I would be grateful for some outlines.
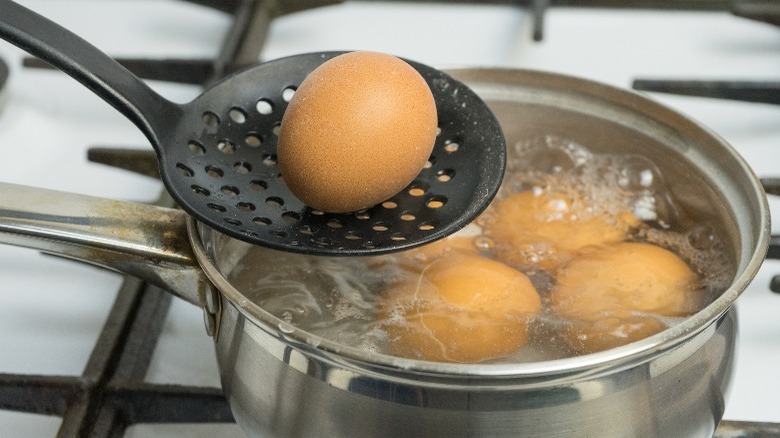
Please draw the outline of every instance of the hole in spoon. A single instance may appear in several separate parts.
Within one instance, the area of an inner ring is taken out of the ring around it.
[[[444,148],[447,153],[452,153],[457,152],[460,147],[460,145],[457,141],[453,140],[448,140],[445,144]]]
[[[437,209],[442,207],[446,204],[447,200],[445,197],[438,196],[440,197],[433,197],[428,200],[427,199],[426,206],[429,208],[433,209]]]
[[[202,120],[205,126],[209,128],[213,129],[217,128],[220,123],[220,120],[218,116],[212,112],[207,111],[202,114]]]
[[[190,152],[197,156],[201,156],[205,154],[206,153],[206,149],[203,145],[199,143],[194,141],[190,141],[188,144],[188,148]]]
[[[285,102],[290,102],[292,99],[296,91],[296,87],[286,87],[282,92],[282,97]]]
[[[202,187],[197,185],[192,185],[191,187],[194,192],[200,195],[205,196],[210,196],[210,191],[205,188]]]
[[[277,164],[277,159],[276,155],[272,154],[268,154],[264,156],[263,155],[262,161],[261,161],[263,165],[268,166],[273,166]]]
[[[274,108],[273,104],[270,100],[266,99],[259,99],[256,104],[256,110],[262,115],[269,115],[273,112]]]
[[[206,166],[205,170],[207,174],[211,177],[216,178],[220,178],[224,176],[224,171],[217,167],[212,165],[208,165],[210,166]]]
[[[262,145],[262,141],[261,137],[257,134],[253,133],[249,134],[245,137],[245,142],[248,146],[253,147],[259,147]]]
[[[240,210],[246,212],[254,211],[256,208],[254,204],[247,202],[240,202],[235,206]]]
[[[286,212],[281,215],[282,219],[286,221],[287,222],[296,222],[300,220],[301,219],[301,215],[299,213],[295,212]]]
[[[233,165],[233,169],[239,174],[245,175],[250,173],[252,169],[252,167],[250,163],[241,161],[243,162],[238,162]]]
[[[225,195],[231,197],[237,197],[240,193],[238,188],[231,186],[224,186],[219,190]]]
[[[192,177],[195,173],[189,168],[183,164],[182,163],[178,163],[177,162],[176,167],[180,175],[187,177]]]
[[[226,211],[226,207],[222,206],[223,205],[212,203],[207,204],[207,206],[211,209],[220,212],[224,212]]]
[[[250,182],[249,187],[253,190],[258,191],[262,191],[267,189],[268,185],[265,181],[257,180],[255,180]]]
[[[454,170],[450,169],[444,169],[439,171],[438,170],[436,177],[439,182],[447,182],[451,180],[455,174]]]
[[[265,202],[269,207],[278,208],[282,207],[284,205],[284,201],[282,198],[276,197],[268,197]]]
[[[241,124],[245,123],[247,119],[246,114],[242,109],[235,107],[229,111],[229,116],[232,121],[236,123]]]
[[[225,139],[226,140],[222,140],[217,143],[217,147],[219,151],[226,154],[230,154],[234,153],[236,148],[235,144],[230,141]]]
[[[255,217],[254,219],[253,217],[253,222],[258,225],[265,226],[271,225],[272,223],[271,219],[264,217]]]

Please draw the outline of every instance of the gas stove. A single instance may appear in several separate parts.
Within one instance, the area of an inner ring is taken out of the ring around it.
[[[569,74],[627,88],[667,91],[698,96],[650,92],[651,97],[703,123],[731,143],[767,182],[769,192],[778,191],[771,179],[780,176],[780,106],[776,106],[780,74],[780,34],[775,26],[778,14],[769,3],[705,1],[664,2],[663,10],[654,2],[503,1],[495,4],[374,2],[170,1],[25,0],[19,2],[74,31],[151,81],[150,85],[172,101],[185,102],[199,94],[202,85],[259,60],[312,51],[364,49],[387,52],[439,67],[483,66],[525,68]],[[4,436],[123,436],[128,437],[241,436],[222,395],[212,341],[205,333],[201,310],[130,277],[24,249],[0,245],[0,273],[6,285],[0,292],[0,417]],[[8,77],[0,95],[0,170],[2,181],[118,199],[170,203],[154,175],[154,158],[145,138],[131,123],[69,77],[44,67],[9,44],[0,42],[0,57],[8,67],[8,76],[0,63],[0,82]],[[780,382],[773,378],[774,365],[780,362],[780,297],[769,288],[780,267],[770,258],[736,305],[740,326],[735,372],[719,436],[765,436],[780,433]],[[770,195],[773,217],[780,213],[778,201]],[[700,96],[727,95],[729,100]]]

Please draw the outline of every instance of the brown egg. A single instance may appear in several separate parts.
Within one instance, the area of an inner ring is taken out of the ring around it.
[[[438,124],[435,103],[431,90],[420,74],[406,62],[390,55],[372,52],[352,52],[332,58],[310,73],[295,92],[283,117],[278,140],[278,162],[285,182],[297,197],[312,208],[328,212],[348,212],[365,209],[381,202],[403,190],[420,172],[430,155],[434,144]]]
[[[541,300],[529,279],[523,274],[503,264],[478,255],[456,251],[447,254],[405,279],[394,284],[381,295],[378,315],[381,325],[387,332],[391,352],[398,356],[434,361],[472,363],[506,356],[520,349],[528,340],[527,327],[530,318],[541,310]]]
[[[559,271],[549,298],[552,311],[563,318],[571,319],[564,336],[577,351],[590,352],[625,344],[645,337],[663,330],[667,326],[654,316],[678,317],[690,315],[702,307],[706,299],[706,294],[697,276],[685,262],[671,251],[649,243],[626,242],[613,245],[607,245],[584,252]]]
[[[539,193],[530,190],[515,194],[498,202],[487,216],[486,233],[495,243],[496,258],[511,265],[526,269],[538,267],[549,271],[553,271],[571,259],[579,251],[589,246],[621,242],[626,239],[631,228],[639,225],[639,220],[629,211],[621,211],[610,214],[591,212],[587,206],[567,195],[543,191]]]

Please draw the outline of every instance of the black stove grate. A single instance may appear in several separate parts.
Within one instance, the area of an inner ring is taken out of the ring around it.
[[[32,413],[60,416],[63,420],[58,433],[59,437],[76,437],[80,436],[107,437],[121,436],[127,426],[138,423],[177,423],[232,422],[233,418],[228,405],[220,389],[172,385],[149,384],[143,381],[171,302],[171,294],[131,277],[126,277],[82,375],[74,377],[0,374],[0,408]]]
[[[1,58],[0,60],[0,93],[2,92],[7,81],[9,74],[9,70],[7,65]]]
[[[146,383],[144,379],[170,306],[171,295],[129,275],[124,281],[85,368],[81,376],[52,376],[0,374],[0,409],[63,417],[58,437],[121,437],[129,426],[136,424],[173,423],[230,423],[234,420],[221,389],[216,388]],[[233,71],[257,62],[271,21],[275,16],[335,3],[339,0],[294,0],[282,2],[257,0],[187,0],[233,16],[233,24],[216,59],[170,59],[158,60],[123,58],[117,60],[139,76],[147,79],[206,85]],[[548,7],[557,6],[700,10],[729,10],[735,14],[777,24],[778,9],[748,1],[722,1],[696,0],[661,2],[594,0],[499,0],[492,3],[511,4],[531,8],[534,13],[534,39],[541,40],[544,13]],[[97,147],[89,150],[88,159],[157,178],[157,159],[147,147],[137,150]],[[747,422],[723,421],[714,436],[740,438],[780,436],[780,424]],[[735,86],[729,83],[720,97],[735,98],[731,93],[757,95],[760,102],[765,95],[777,102],[777,83],[759,84],[757,93],[753,84]],[[780,258],[780,237],[774,238],[768,257]],[[8,69],[0,59],[0,93],[8,74]],[[42,68],[49,66],[31,57],[24,61],[24,66]],[[766,180],[767,190],[780,192],[780,180]],[[173,201],[163,192],[158,201],[159,205],[173,206]],[[769,85],[770,91],[766,95],[764,85]],[[780,291],[780,276],[777,281]]]
[[[172,295],[133,277],[126,276],[81,376],[52,376],[0,374],[0,409],[63,417],[57,437],[122,437],[128,426],[140,423],[219,423],[234,422],[229,406],[220,388],[154,384],[143,382],[170,307]],[[286,5],[286,10],[270,6],[276,3],[245,0],[214,2],[191,0],[232,15],[233,22],[216,59],[118,59],[142,78],[190,84],[208,84],[235,70],[257,61],[271,17],[295,10],[296,4]],[[136,150],[109,148],[91,148],[88,157],[90,161],[111,165],[158,178],[156,157],[148,148]],[[50,66],[35,58],[26,58],[23,66],[45,68]],[[158,201],[158,205],[175,206],[173,200],[163,191]],[[0,90],[8,75],[8,68],[0,60]]]

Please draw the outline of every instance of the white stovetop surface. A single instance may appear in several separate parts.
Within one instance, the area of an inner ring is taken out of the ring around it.
[[[780,80],[780,33],[777,28],[719,13],[702,13],[553,9],[547,13],[544,42],[531,42],[531,15],[513,7],[492,6],[349,3],[276,19],[262,56],[267,59],[300,52],[341,49],[368,49],[392,53],[437,66],[510,66],[562,72],[629,88],[634,77]],[[122,199],[152,201],[160,187],[158,182],[85,161],[86,149],[90,145],[146,146],[145,138],[128,121],[65,75],[20,68],[22,52],[0,41],[0,56],[10,64],[12,74],[0,107],[0,181],[24,184]],[[113,300],[121,277],[115,274],[21,249],[0,245],[0,373],[80,375]],[[28,0],[20,2],[54,19],[115,56],[193,57],[215,55],[229,21],[226,15],[178,1],[141,1]],[[734,420],[780,422],[780,382],[775,371],[780,357],[780,297],[767,290],[770,277],[780,273],[780,263],[769,261],[739,301],[740,333],[736,373],[724,418]],[[702,122],[736,146],[760,176],[780,176],[780,106],[657,95],[653,97]],[[153,382],[219,386],[216,363],[198,309],[175,299],[148,377]],[[54,436],[61,419],[0,411],[3,437]],[[131,427],[126,436],[242,436],[236,425],[192,426],[171,425]],[[199,92],[195,87],[155,83],[154,87],[172,100],[187,101]],[[775,218],[780,204],[770,198]]]

